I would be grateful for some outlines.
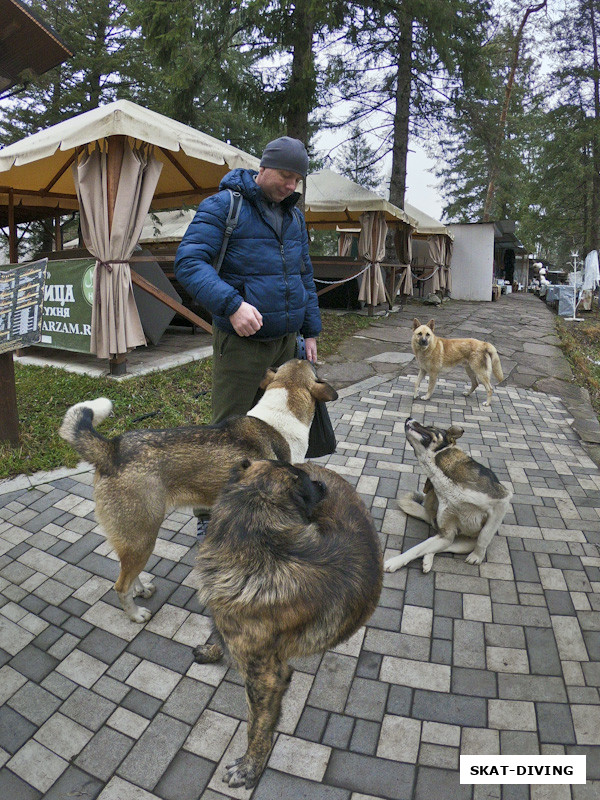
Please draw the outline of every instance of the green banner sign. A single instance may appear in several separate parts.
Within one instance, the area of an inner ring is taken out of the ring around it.
[[[91,320],[92,310],[94,259],[86,258],[53,260],[48,263],[44,293],[43,312],[40,346],[86,353],[90,353]]]

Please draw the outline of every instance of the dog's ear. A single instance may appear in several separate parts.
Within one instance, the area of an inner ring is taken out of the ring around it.
[[[427,327],[428,327],[433,331],[435,326],[435,322],[434,319],[430,319],[428,323],[427,322]]]
[[[240,480],[244,473],[251,465],[251,460],[245,457],[243,460],[231,468],[229,476],[229,483],[232,484],[236,483]]]
[[[265,390],[275,378],[276,374],[276,370],[272,368],[268,368],[260,384],[260,389]]]
[[[464,433],[464,429],[459,426],[453,425],[446,431],[446,436],[450,444],[454,444]]]
[[[315,506],[325,498],[327,494],[327,488],[323,482],[318,480],[312,481],[307,474],[299,470],[301,473],[296,476],[295,489],[294,495],[297,506],[305,517],[307,521],[311,520]]]
[[[418,318],[414,318],[413,321],[413,330],[416,330],[421,324]]]
[[[324,381],[317,380],[310,388],[310,392],[315,400],[326,402],[336,400],[338,397],[336,390]]]

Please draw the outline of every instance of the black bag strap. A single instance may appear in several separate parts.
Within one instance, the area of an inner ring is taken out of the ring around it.
[[[238,222],[243,199],[241,193],[228,189],[230,196],[230,203],[228,215],[226,220],[225,231],[220,252],[213,265],[218,275],[220,271],[227,248],[230,237]]]

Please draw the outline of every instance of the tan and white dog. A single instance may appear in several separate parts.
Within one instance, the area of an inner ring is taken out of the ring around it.
[[[413,321],[413,333],[411,341],[411,347],[419,368],[419,372],[415,383],[414,398],[418,397],[419,387],[424,377],[428,376],[428,390],[420,399],[430,400],[440,373],[460,365],[464,366],[471,383],[471,388],[464,392],[464,396],[470,396],[480,383],[485,387],[488,396],[482,405],[490,405],[493,390],[491,382],[492,372],[497,381],[503,381],[504,377],[499,357],[496,348],[490,343],[471,338],[448,339],[436,336],[434,332],[434,322],[432,318],[425,326],[416,317]]]
[[[410,418],[405,421],[405,433],[427,478],[423,492],[414,492],[398,498],[398,505],[406,514],[423,520],[437,530],[436,534],[399,555],[387,560],[384,565],[385,571],[394,572],[418,557],[423,556],[423,573],[431,570],[435,552],[468,553],[466,563],[478,565],[484,560],[488,546],[503,520],[510,506],[512,491],[503,486],[491,470],[473,459],[456,445],[456,440],[463,435],[463,429],[453,425],[445,431],[432,426],[425,426]]]
[[[261,384],[265,394],[246,416],[232,417],[216,425],[182,427],[170,429],[127,432],[112,439],[103,438],[94,428],[112,412],[112,402],[105,398],[76,404],[67,411],[59,432],[85,459],[95,465],[94,492],[97,517],[120,561],[120,572],[115,587],[123,608],[133,622],[146,622],[151,616],[151,611],[134,603],[134,596],[150,597],[154,591],[153,584],[143,584],[139,577],[153,551],[158,533],[167,511],[177,507],[211,507],[228,479],[232,468],[245,459],[275,459],[300,462],[304,459],[316,400],[329,401],[338,398],[332,387],[316,378],[311,363],[305,360],[292,359],[276,370],[268,370]]]

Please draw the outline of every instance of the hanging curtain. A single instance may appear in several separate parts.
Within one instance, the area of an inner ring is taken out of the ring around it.
[[[338,256],[345,257],[350,256],[353,236],[352,233],[346,232],[341,232],[338,237]]]
[[[397,290],[401,295],[409,296],[413,296],[413,278],[411,269],[412,251],[412,228],[408,225],[398,225],[395,232],[394,239],[396,254],[401,267],[402,272]]]
[[[367,211],[360,214],[361,229],[358,246],[359,256],[370,263],[369,269],[364,273],[358,299],[368,305],[375,306],[386,301],[385,285],[380,264],[385,256],[385,241],[387,233],[387,225],[383,212]]]
[[[145,147],[133,148],[126,141],[123,157],[113,216],[112,229],[109,237],[107,189],[107,154],[97,147],[72,166],[79,203],[82,235],[87,248],[97,260],[95,265],[90,351],[102,359],[124,353],[146,342],[134,298],[128,261],[138,240],[156,188],[162,165]]]
[[[429,288],[429,293],[434,293],[445,288],[445,279],[442,284],[443,279],[444,257],[444,241],[445,237],[441,235],[429,235],[428,241],[429,256],[434,265],[434,271],[431,276],[431,282]]]
[[[449,295],[452,291],[452,276],[451,265],[453,249],[453,242],[448,236],[445,245],[444,273],[445,275],[446,291]]]

